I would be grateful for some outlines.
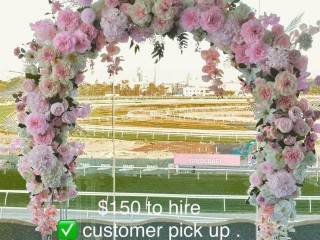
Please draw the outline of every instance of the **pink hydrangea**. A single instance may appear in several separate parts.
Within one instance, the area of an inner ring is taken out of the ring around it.
[[[251,175],[250,176],[250,181],[251,185],[256,186],[260,186],[262,184],[262,180],[260,176],[258,174],[254,173]]]
[[[78,12],[74,12],[70,9],[65,9],[67,10],[60,11],[57,17],[57,24],[59,29],[63,31],[73,31],[77,29],[79,25],[80,21],[80,16]]]
[[[34,141],[38,144],[43,145],[51,145],[52,142],[54,137],[55,137],[55,133],[52,127],[48,127],[48,128],[44,134],[37,134],[33,136]]]
[[[283,151],[283,156],[288,165],[291,169],[293,169],[303,160],[304,156],[300,149],[296,146],[292,146],[294,147],[285,147]]]
[[[142,27],[137,27],[137,26],[132,29],[131,29],[130,33],[130,37],[136,42],[141,43],[139,42],[143,42],[152,36],[152,32],[150,28]]]
[[[76,41],[75,46],[75,51],[79,53],[83,53],[90,49],[91,47],[91,43],[88,39],[86,34],[80,31],[76,31],[74,34],[74,37]]]
[[[81,19],[84,23],[88,24],[92,24],[96,18],[96,15],[94,11],[90,8],[88,8],[84,9],[81,13]]]
[[[50,98],[58,94],[58,93],[60,89],[60,82],[56,79],[54,79],[42,77],[40,80],[39,87],[39,89],[44,96],[48,98]]]
[[[267,184],[270,190],[271,194],[275,195],[278,198],[280,198],[288,196],[295,192],[297,189],[296,183],[292,175],[286,171],[284,170],[280,170],[272,174],[267,175]]]
[[[46,118],[44,114],[36,113],[31,113],[26,117],[25,124],[27,128],[27,131],[33,135],[38,134],[45,134],[45,133],[49,126],[46,120]]]
[[[189,31],[189,32],[200,27],[200,17],[201,17],[199,8],[192,7],[190,8],[188,8],[183,11],[180,17],[180,24],[181,28],[185,31]]]
[[[280,130],[283,133],[288,133],[292,130],[293,126],[293,124],[292,120],[288,118],[282,117],[283,118],[278,118],[275,120],[275,124],[276,128]]]
[[[247,44],[258,43],[256,42],[261,42],[263,38],[265,33],[265,29],[264,28],[259,20],[253,19],[254,20],[250,20],[242,25],[241,30],[240,32],[244,40]]]
[[[201,28],[206,31],[216,31],[223,27],[224,24],[226,20],[226,18],[223,13],[219,7],[213,7],[208,10],[204,12],[201,13],[201,17],[200,24]]]
[[[89,24],[82,23],[79,28],[78,30],[79,30],[86,34],[86,35],[89,40],[89,41],[93,41],[97,36],[98,33],[96,28],[93,26]]]
[[[45,19],[47,20],[42,20],[38,21],[33,24],[30,24],[31,28],[35,33],[34,35],[38,41],[42,42],[43,41],[50,40],[50,41],[55,37],[56,33],[56,29],[54,24],[51,20]]]
[[[116,8],[110,8],[103,12],[101,19],[101,26],[103,30],[103,32],[109,42],[116,41],[120,39],[122,37],[126,30],[128,26],[127,20],[127,16]]]
[[[279,93],[284,96],[288,96],[295,93],[297,90],[297,80],[296,76],[288,71],[283,71],[279,73],[278,74],[275,79],[275,86],[277,90],[278,88]]]
[[[34,90],[36,86],[36,84],[34,80],[32,79],[26,79],[22,82],[22,86],[24,90],[24,91],[29,92],[35,91]]]
[[[53,104],[52,103],[50,110],[51,113],[56,116],[61,116],[65,110],[65,109],[62,103],[58,102]]]
[[[58,33],[53,40],[53,43],[55,48],[62,53],[66,54],[70,54],[74,52],[75,51],[75,47],[76,41],[75,37],[68,32],[64,31],[59,33]]]
[[[92,0],[75,0],[75,3],[81,7],[88,7],[92,4]]]
[[[164,20],[160,18],[156,17],[154,17],[151,24],[151,29],[153,29],[157,34],[162,35],[168,32],[172,29],[174,22],[173,20]]]
[[[31,111],[37,113],[45,113],[49,108],[49,103],[47,99],[43,94],[39,92],[39,93],[32,92],[27,95],[27,99],[26,102]]]

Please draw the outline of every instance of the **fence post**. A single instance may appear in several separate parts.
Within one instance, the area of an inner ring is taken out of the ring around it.
[[[226,210],[226,200],[224,196],[223,201],[224,213]]]

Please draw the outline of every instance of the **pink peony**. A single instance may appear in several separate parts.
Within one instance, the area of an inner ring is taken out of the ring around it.
[[[284,96],[288,96],[295,93],[297,90],[297,77],[288,71],[284,71],[279,73],[278,74],[275,79],[275,86],[278,90],[280,94]]]
[[[310,128],[306,122],[302,119],[300,119],[296,121],[294,125],[293,130],[300,136],[305,136],[310,132]]]
[[[56,116],[61,116],[65,110],[65,109],[62,103],[58,102],[53,104],[52,103],[50,110],[51,113]]]
[[[34,170],[42,172],[47,172],[51,170],[55,166],[57,159],[51,146],[37,145],[35,145],[29,153],[30,165]]]
[[[256,173],[252,173],[254,174],[250,175],[250,181],[251,185],[256,186],[260,186],[262,183],[261,177],[257,174]]]
[[[97,36],[97,29],[93,26],[89,24],[82,23],[79,28],[78,30],[79,30],[86,34],[87,37],[89,41],[93,41]]]
[[[283,133],[289,133],[292,129],[293,127],[293,123],[291,119],[282,117],[283,118],[278,118],[275,120],[275,124],[276,128],[280,130]]]
[[[296,101],[296,96],[294,95],[284,96],[280,95],[282,96],[279,96],[277,103],[277,108],[278,108],[284,111],[288,111],[288,109],[289,109],[294,105]]]
[[[38,144],[43,145],[51,145],[52,142],[54,137],[55,137],[55,135],[54,131],[52,127],[49,127],[44,134],[38,134],[33,136],[34,141]]]
[[[263,43],[259,43],[251,45],[245,50],[245,53],[248,57],[249,58],[249,62],[254,63],[258,63],[266,59],[268,52],[268,45],[267,45]]]
[[[223,27],[224,23],[225,23],[226,19],[223,13],[219,7],[213,7],[208,10],[204,12],[201,13],[200,25],[203,30],[208,31],[216,31]]]
[[[38,41],[42,42],[43,41],[50,40],[50,41],[55,37],[56,33],[56,29],[53,22],[52,21],[47,19],[48,20],[42,20],[38,21],[33,24],[30,24],[31,28],[35,33],[34,35]]]
[[[133,22],[134,23],[138,25],[142,26],[151,21],[151,16],[148,11],[147,6],[143,1],[136,1],[132,6],[130,10],[130,16]]]
[[[94,11],[90,8],[88,8],[84,9],[81,13],[81,19],[84,23],[88,24],[92,24],[96,18],[96,15]]]
[[[91,47],[91,43],[88,39],[86,34],[80,31],[76,31],[74,34],[74,37],[76,41],[75,46],[75,51],[79,53],[83,53],[90,49]]]
[[[53,66],[53,73],[54,77],[60,80],[67,80],[73,77],[74,76],[73,71],[69,66],[64,64],[60,62],[59,62]]]
[[[271,101],[276,97],[276,92],[273,86],[270,82],[269,82],[257,86],[255,92],[256,90],[257,96],[255,97],[257,101],[261,102],[268,101],[270,102]],[[257,85],[257,80],[256,83]]]
[[[75,123],[76,119],[76,114],[72,111],[66,111],[68,112],[64,112],[62,116],[62,120],[64,123],[71,124]]]
[[[29,92],[35,91],[34,90],[36,86],[35,81],[32,79],[25,79],[22,84],[22,86],[24,90],[24,91]]]
[[[261,42],[263,38],[265,33],[265,29],[264,28],[259,20],[253,19],[254,20],[250,20],[242,25],[241,30],[240,32],[244,40],[247,44],[258,43],[256,42]]]
[[[53,43],[56,49],[65,54],[70,54],[74,52],[75,50],[76,38],[75,40],[74,36],[69,33],[65,31],[58,33],[53,40]]]
[[[60,83],[58,80],[54,79],[46,78],[42,77],[40,80],[39,87],[40,90],[43,95],[48,98],[55,97],[53,96],[57,95],[60,89]]]
[[[81,7],[88,7],[92,4],[92,0],[75,0],[75,3]]]
[[[60,11],[57,17],[57,24],[59,29],[63,31],[73,31],[77,29],[79,25],[80,21],[80,17],[78,12],[74,12],[70,9],[65,9],[67,10]]]
[[[27,131],[33,135],[36,134],[44,134],[48,128],[49,125],[48,124],[46,120],[46,118],[44,114],[35,113],[31,113],[26,117],[25,124],[27,128]]]
[[[183,11],[180,17],[180,24],[181,28],[185,31],[189,31],[189,32],[200,27],[200,16],[201,18],[200,10],[197,8],[191,7],[193,8],[188,8]]]
[[[295,192],[297,189],[296,183],[292,175],[287,172],[288,171],[283,170],[280,170],[272,174],[268,175],[267,176],[267,184],[269,187],[271,194],[275,195],[278,198],[280,198],[288,196]]]
[[[300,149],[296,146],[292,147],[285,147],[283,151],[283,156],[288,165],[291,169],[293,169],[299,165],[299,163],[303,160],[304,156]]]
[[[119,40],[122,37],[126,30],[128,26],[127,17],[124,13],[120,12],[117,8],[110,8],[103,12],[101,19],[101,26],[104,34],[108,41],[110,42]]]

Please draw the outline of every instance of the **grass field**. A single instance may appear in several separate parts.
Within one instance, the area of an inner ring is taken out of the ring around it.
[[[141,193],[157,193],[180,194],[201,194],[224,195],[245,195],[249,186],[248,175],[229,174],[226,182],[224,174],[200,175],[199,181],[195,174],[188,174],[172,175],[169,180],[166,175],[161,176],[153,175],[145,175],[140,178],[137,176],[116,176],[116,192]],[[112,177],[101,173],[89,174],[85,176],[79,175],[76,179],[77,186],[79,191],[112,192]],[[12,189],[25,190],[25,182],[16,171],[10,170],[4,176],[1,172],[0,179],[0,189]],[[79,209],[98,210],[98,202],[106,197],[80,196],[70,202],[70,208],[75,209]],[[200,205],[202,213],[209,212],[223,212],[223,199],[214,200],[188,199],[188,203],[196,203]],[[256,210],[252,206],[245,204],[244,200],[226,200],[226,212],[253,212]],[[28,202],[28,198],[27,194],[9,194],[7,201],[7,206],[26,206]],[[320,187],[315,184],[315,178],[310,178],[302,189],[303,195],[319,195]],[[309,214],[309,201],[298,201],[297,206],[297,210],[299,214]],[[131,202],[135,200],[140,202],[143,207],[147,198],[131,197],[117,197],[117,204],[124,200]],[[158,203],[162,205],[164,211],[168,211],[168,203],[170,199],[152,198],[147,199],[153,203]],[[320,214],[320,206],[319,202],[313,202],[312,207],[312,214]],[[0,206],[4,205],[5,194],[0,194]],[[185,199],[171,199],[174,203],[185,202]]]

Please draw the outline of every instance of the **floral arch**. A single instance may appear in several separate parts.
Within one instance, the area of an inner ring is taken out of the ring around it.
[[[240,79],[243,89],[248,93],[252,93],[256,103],[255,117],[258,121],[257,125],[259,149],[251,156],[255,161],[255,171],[250,177],[251,186],[248,191],[250,204],[259,206],[259,239],[288,239],[288,232],[293,230],[287,220],[295,218],[295,198],[300,195],[300,189],[306,176],[306,168],[316,163],[315,144],[320,128],[315,122],[320,116],[320,112],[310,108],[307,100],[299,97],[300,92],[306,93],[312,85],[320,86],[320,76],[313,82],[308,82],[307,57],[302,54],[300,49],[306,50],[311,47],[313,35],[319,31],[320,22],[315,26],[300,25],[299,31],[293,26],[286,29],[279,24],[280,18],[273,14],[258,16],[246,5],[237,0],[75,0],[63,3],[48,0],[52,7],[50,15],[51,19],[40,20],[30,25],[35,37],[29,44],[29,49],[15,48],[15,54],[26,61],[25,78],[23,82],[23,92],[15,94],[22,145],[19,172],[27,182],[27,188],[31,195],[30,208],[33,213],[33,221],[42,235],[50,234],[56,230],[57,209],[52,202],[62,202],[77,196],[77,189],[73,181],[77,165],[77,157],[83,153],[84,146],[76,142],[67,142],[68,132],[76,128],[76,119],[85,117],[90,111],[89,105],[79,104],[76,99],[78,85],[82,83],[87,61],[97,59],[99,51],[104,51],[101,56],[103,61],[107,63],[108,71],[111,76],[121,70],[118,43],[131,41],[132,46],[155,36],[165,36],[178,39],[182,48],[186,43],[186,32],[191,33],[196,41],[207,41],[211,43],[210,49],[200,52],[205,61],[203,81],[212,81],[212,89],[218,94],[224,90],[220,89],[222,72],[218,67],[219,57],[218,48],[230,57],[231,64],[243,74]],[[164,44],[155,40],[153,56],[158,60],[163,56]]]

